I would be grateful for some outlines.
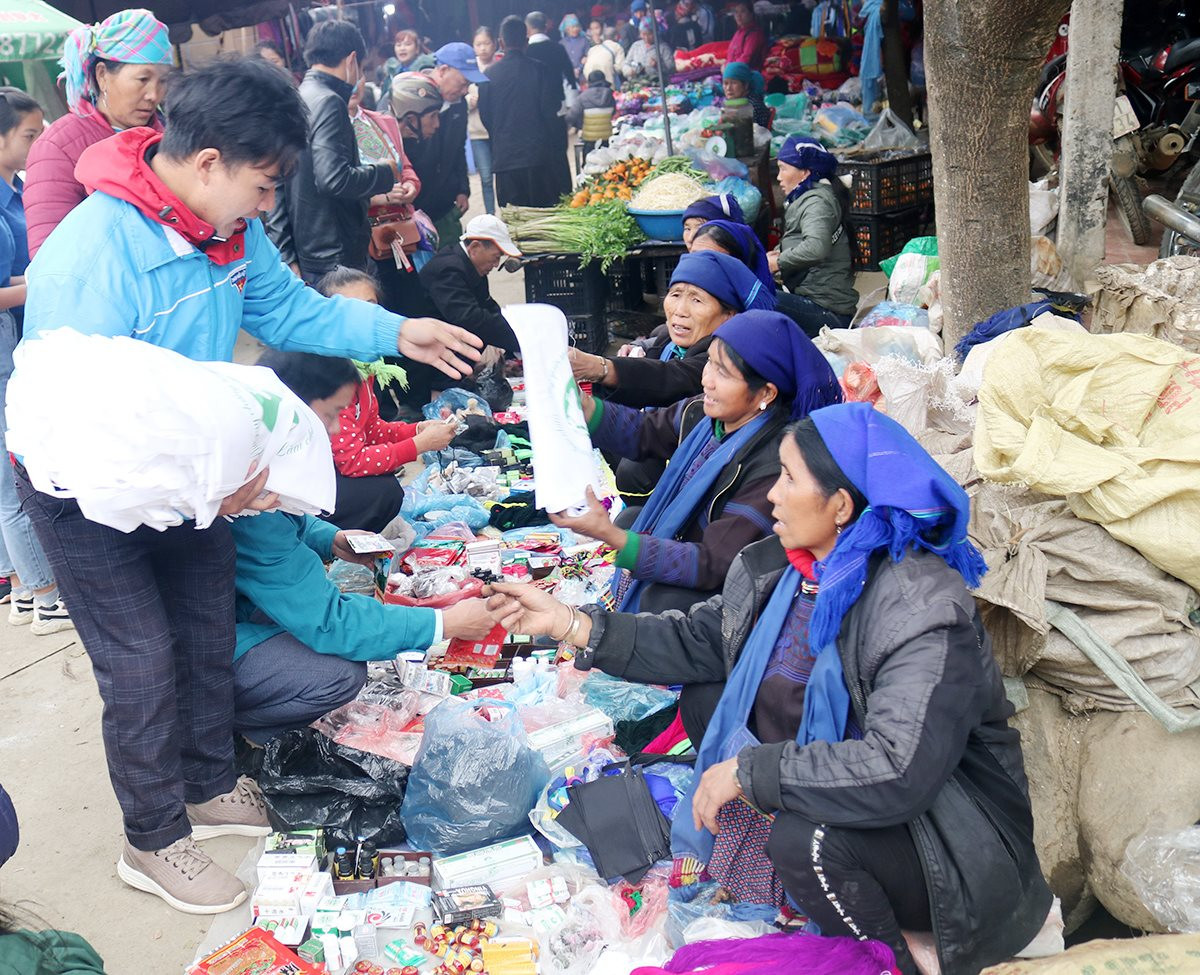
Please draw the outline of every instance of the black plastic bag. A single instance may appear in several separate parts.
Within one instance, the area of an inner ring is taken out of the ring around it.
[[[267,743],[258,780],[273,828],[281,831],[325,828],[330,846],[368,841],[379,847],[400,844],[406,837],[400,814],[410,768],[390,758],[342,746],[309,727],[286,732]]]

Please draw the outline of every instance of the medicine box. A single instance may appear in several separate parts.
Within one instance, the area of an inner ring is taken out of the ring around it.
[[[487,847],[448,857],[435,859],[433,864],[434,886],[442,889],[489,883],[494,888],[504,886],[506,882],[525,875],[543,864],[542,852],[531,836],[524,836]]]
[[[287,878],[299,875],[308,875],[318,870],[318,862],[313,853],[277,850],[264,852],[260,857],[257,864],[257,873],[260,883],[269,879]]]

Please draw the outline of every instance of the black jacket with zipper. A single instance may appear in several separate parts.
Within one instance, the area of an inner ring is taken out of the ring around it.
[[[712,335],[705,337],[688,348],[683,357],[662,361],[658,357],[670,338],[664,333],[662,342],[656,342],[648,349],[645,357],[614,357],[609,359],[610,367],[615,371],[618,385],[612,389],[596,384],[596,393],[608,400],[636,408],[669,406],[701,392],[703,370],[707,362]]]
[[[864,590],[842,622],[837,642],[861,740],[800,746],[792,741],[746,748],[738,756],[738,778],[747,797],[764,812],[791,811],[814,823],[857,830],[907,824],[923,864],[941,969],[944,975],[970,975],[1010,957],[1034,939],[1047,917],[1052,898],[1041,872],[1033,840],[1033,819],[1018,732],[1007,724],[1013,712],[973,598],[958,574],[933,553],[912,550],[898,563],[880,554],[873,558]],[[788,562],[779,540],[773,537],[747,547],[734,560],[722,592],[684,614],[606,614],[598,605],[584,609],[594,622],[589,647],[576,661],[630,681],[660,684],[726,681]]]
[[[519,345],[497,302],[491,297],[486,276],[480,275],[459,241],[453,241],[442,248],[419,272],[420,284],[435,308],[435,317],[464,328],[483,339],[487,345],[498,347],[510,353],[519,353]]]
[[[284,183],[264,224],[286,263],[298,262],[302,273],[311,280],[341,265],[366,271],[370,233],[367,216],[370,197],[390,190],[397,180],[393,168],[385,164],[362,164],[347,108],[352,87],[326,72],[310,69],[298,88],[309,117],[309,145],[300,155],[294,172]]]

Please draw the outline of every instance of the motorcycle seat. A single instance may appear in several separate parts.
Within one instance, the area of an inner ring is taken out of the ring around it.
[[[1165,73],[1170,73],[1181,67],[1196,61],[1200,61],[1200,38],[1192,38],[1172,45],[1164,67]]]

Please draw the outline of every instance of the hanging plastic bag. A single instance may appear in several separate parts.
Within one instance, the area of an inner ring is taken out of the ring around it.
[[[291,730],[267,742],[258,779],[273,828],[283,831],[325,828],[331,844],[350,845],[364,839],[382,847],[397,844],[406,838],[400,810],[409,773],[408,767],[393,759],[341,745],[312,728]]]
[[[530,748],[515,706],[497,699],[471,702],[449,697],[426,717],[424,739],[412,771],[401,817],[414,847],[445,855],[465,851],[525,833],[529,830],[528,815],[550,775],[542,756]]]
[[[889,108],[885,108],[874,126],[862,142],[862,148],[867,150],[909,148],[916,148],[920,146],[920,141],[912,130]]]

